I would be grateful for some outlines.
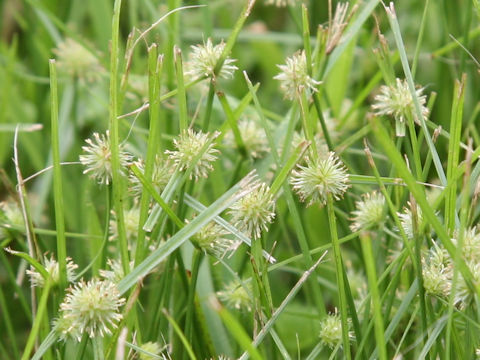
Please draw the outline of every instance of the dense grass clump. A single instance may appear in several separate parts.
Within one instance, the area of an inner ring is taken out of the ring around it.
[[[480,356],[480,264],[479,191],[480,162],[478,48],[480,5],[475,1],[405,1],[387,4],[376,0],[352,1],[283,0],[115,1],[5,1],[1,4],[0,85],[0,359],[394,359],[472,359]]]

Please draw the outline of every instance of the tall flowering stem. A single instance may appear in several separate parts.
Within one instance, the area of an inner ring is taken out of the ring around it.
[[[334,199],[331,193],[327,193],[327,211],[334,255],[336,269],[338,293],[339,294],[340,310],[342,326],[342,331],[343,349],[345,358],[349,360],[351,359],[350,344],[350,338],[348,330],[348,316],[346,287],[343,269],[343,264],[337,230],[336,219],[333,203]]]
[[[122,202],[123,192],[120,169],[119,144],[119,133],[117,116],[118,114],[118,69],[119,49],[118,43],[119,37],[119,25],[121,4],[122,0],[115,0],[113,12],[111,49],[110,70],[110,90],[109,113],[109,123],[111,147],[112,180],[113,196],[113,202],[117,220],[118,238],[122,263],[125,273],[129,273],[129,264],[128,245],[125,233],[125,223]]]

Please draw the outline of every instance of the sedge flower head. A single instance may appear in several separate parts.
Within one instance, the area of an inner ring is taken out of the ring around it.
[[[170,162],[166,159],[159,155],[158,154],[155,158],[151,180],[151,185],[153,186],[157,193],[161,194],[164,189],[168,183],[172,174],[172,167]],[[143,186],[139,179],[132,173],[129,176],[130,189],[131,193],[135,196],[141,195],[143,188]],[[134,163],[143,175],[145,171],[145,164],[143,160],[139,160]]]
[[[8,231],[12,226],[22,228],[26,227],[25,226],[24,218],[21,209],[17,203],[17,202],[11,199],[4,201],[0,202],[0,240],[8,237],[9,235]]]
[[[335,309],[335,313],[327,315],[322,321],[320,325],[320,331],[319,336],[321,341],[326,345],[331,348],[333,348],[342,342],[342,325],[340,316],[338,313],[337,309]]]
[[[86,168],[83,172],[84,174],[91,173],[90,177],[97,179],[98,183],[103,184],[109,184],[112,178],[111,147],[111,143],[109,133],[108,129],[106,134],[93,133],[93,139],[86,139],[87,146],[83,146],[82,150],[88,154],[84,155],[80,155],[80,161]],[[131,155],[123,150],[123,145],[119,145],[119,158],[121,171],[128,166],[132,159]]]
[[[44,255],[44,267],[47,272],[50,276],[53,284],[58,284],[60,276],[59,271],[59,263],[54,259],[53,255],[49,258]],[[30,277],[31,285],[34,287],[44,287],[45,283],[45,280],[43,276],[33,268],[25,271]],[[66,259],[66,277],[68,282],[73,282],[75,278],[75,270],[79,267],[72,260],[69,256]]]
[[[403,208],[403,210],[401,213],[397,213],[402,227],[408,239],[413,239],[415,234],[414,233],[414,216],[410,206],[412,206],[410,202],[408,202],[408,206]],[[418,229],[418,225],[422,223],[422,212],[420,206],[416,205],[417,221],[416,226]]]
[[[228,57],[225,60],[218,74],[215,74],[215,69],[219,60],[221,57],[225,47],[225,43],[222,42],[214,46],[210,38],[202,45],[192,46],[192,51],[190,54],[190,59],[186,66],[187,70],[184,74],[192,77],[194,79],[205,77],[214,78],[218,75],[218,77],[227,79],[233,77],[234,71],[238,69],[233,63],[237,61]]]
[[[453,272],[453,264],[449,255],[445,248],[433,241],[433,245],[422,258],[422,268],[423,282],[426,293],[435,296],[444,297],[448,297],[451,291]]]
[[[292,100],[296,99],[303,91],[309,90],[313,92],[317,92],[316,86],[321,83],[310,77],[307,70],[307,65],[305,51],[299,51],[292,56],[287,58],[285,65],[277,65],[281,72],[273,78],[280,81],[280,87],[287,99]]]
[[[111,282],[106,280],[93,279],[87,282],[81,281],[68,289],[68,292],[63,302],[60,306],[60,317],[55,322],[55,327],[61,338],[65,339],[69,337],[73,337],[80,341],[83,334],[87,334],[91,338],[100,336],[101,337],[112,333],[111,328],[117,328],[117,324],[123,318],[118,309],[125,303],[125,299],[121,298],[116,285]]]
[[[146,342],[140,346],[140,351],[138,351],[139,356],[140,360],[152,360],[160,358],[163,359],[167,359],[162,355],[163,347],[157,342]]]
[[[212,164],[217,158],[218,150],[214,148],[213,140],[219,135],[218,131],[212,134],[200,132],[196,133],[191,128],[181,134],[174,141],[175,151],[166,150],[166,153],[174,163],[178,170],[183,171],[187,169],[193,164],[193,169],[189,176],[191,180],[193,176],[197,180],[201,177],[207,178],[209,173],[213,168]],[[197,156],[203,151],[199,158]]]
[[[237,309],[238,310],[242,310],[251,311],[253,303],[252,298],[252,287],[251,282],[241,282],[238,280],[233,280],[225,286],[222,291],[216,292],[221,301],[225,302],[228,307]]]
[[[347,25],[346,17],[348,12],[349,4],[348,2],[341,3],[337,3],[337,4],[334,16],[328,27],[327,37],[326,52],[328,54],[339,44],[344,30]]]
[[[58,44],[57,48],[53,50],[58,59],[57,64],[59,71],[68,74],[69,76],[76,77],[82,81],[91,82],[98,80],[103,70],[98,58],[83,46],[69,37],[66,40]]]
[[[100,277],[111,282],[115,284],[118,284],[125,276],[124,270],[122,264],[119,260],[113,259],[107,259],[107,264],[110,270],[106,270],[102,269],[99,270]],[[134,264],[133,260],[129,264],[130,270],[133,270]]]
[[[212,221],[200,229],[191,240],[194,246],[205,253],[220,259],[224,257],[229,252],[234,251],[238,247],[239,243],[226,237],[229,233],[224,228]]]
[[[462,253],[463,257],[466,262],[480,262],[480,234],[478,231],[477,227],[472,227],[465,230],[463,235],[462,244]],[[459,235],[457,230],[452,241],[457,247],[459,243]]]
[[[270,190],[269,186],[264,183],[260,185],[255,185],[254,189],[234,203],[230,208],[229,212],[232,217],[232,222],[239,230],[243,232],[249,237],[253,237],[258,240],[261,236],[262,230],[268,231],[268,226],[273,220],[275,216],[275,202],[274,197]]]
[[[336,200],[341,199],[349,186],[349,178],[346,167],[334,152],[328,152],[325,156],[319,156],[315,161],[308,157],[306,166],[298,165],[292,172],[291,183],[295,192],[299,195],[301,201],[308,201],[308,206],[316,202],[325,205],[329,194]]]
[[[362,200],[356,202],[356,209],[352,213],[353,217],[351,220],[353,221],[350,227],[352,231],[357,231],[372,226],[377,225],[383,222],[385,216],[384,213],[385,198],[381,193],[375,192],[365,194],[362,196]]]
[[[124,218],[125,232],[127,240],[132,240],[137,236],[140,220],[140,210],[138,204],[134,204],[129,210],[124,211]],[[113,209],[111,212],[112,215],[110,219],[109,226],[109,231],[110,235],[109,240],[113,240],[118,238],[118,234],[117,219],[116,213]]]
[[[269,151],[268,143],[266,135],[264,131],[260,125],[256,121],[249,119],[241,119],[238,124],[238,128],[244,145],[247,153],[249,155],[254,159],[260,158]],[[228,132],[225,137],[224,140],[225,145],[229,148],[237,148],[237,143],[233,134],[233,132]]]
[[[374,97],[375,102],[372,106],[372,108],[377,115],[388,115],[393,117],[396,121],[396,132],[397,136],[405,136],[405,125],[407,118],[411,116],[418,124],[421,120],[417,118],[413,99],[406,80],[401,80],[397,78],[395,85],[391,86],[382,85],[380,89],[380,93]],[[428,118],[429,110],[425,105],[426,103],[426,95],[423,95],[424,88],[417,88],[415,93],[421,108],[421,113],[424,119]]]

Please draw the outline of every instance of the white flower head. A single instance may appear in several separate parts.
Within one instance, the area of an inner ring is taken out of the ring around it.
[[[268,143],[266,135],[262,127],[255,121],[251,119],[241,119],[238,124],[238,129],[240,133],[242,139],[245,146],[246,151],[248,155],[255,159],[260,158],[269,151]],[[237,146],[233,132],[228,132],[224,138],[225,145],[229,148],[236,148]]]
[[[273,220],[275,216],[275,202],[274,197],[270,190],[269,186],[263,183],[254,189],[234,203],[230,208],[229,212],[232,217],[232,222],[239,230],[243,232],[249,237],[253,237],[258,240],[261,236],[262,230],[268,231],[268,226]]]
[[[140,219],[140,209],[137,203],[128,210],[124,211],[124,216],[125,232],[127,240],[134,240],[138,232],[139,225]],[[113,240],[118,238],[117,218],[116,214],[113,209],[111,212],[112,215],[109,222],[109,231],[110,235],[109,240]]]
[[[52,280],[53,284],[58,284],[60,276],[59,271],[59,263],[54,259],[52,254],[50,257],[44,256],[44,267],[47,272],[50,276]],[[34,287],[44,287],[45,283],[45,280],[42,275],[33,268],[25,271],[30,277],[31,285]],[[68,282],[73,282],[75,278],[75,270],[79,267],[72,260],[69,256],[66,259],[66,269],[67,273],[66,276]]]
[[[335,309],[335,313],[326,315],[326,317],[322,321],[320,325],[320,331],[319,336],[322,342],[329,347],[333,348],[342,342],[342,325],[340,316],[337,309]],[[351,338],[353,337],[349,331],[349,337]]]
[[[309,76],[307,69],[307,67],[305,51],[299,51],[292,56],[287,58],[285,65],[277,65],[281,72],[273,78],[280,81],[280,87],[287,99],[292,100],[296,99],[302,92],[309,90],[313,92],[317,92],[316,86],[322,82],[317,81]]]
[[[315,161],[308,157],[306,166],[298,165],[292,172],[292,176],[290,180],[294,190],[299,196],[302,201],[308,201],[308,206],[316,202],[325,205],[327,201],[328,193],[336,200],[340,200],[350,185],[347,170],[343,163],[334,152],[329,152],[324,156],[319,156]]]
[[[451,291],[453,274],[453,265],[452,260],[444,247],[433,241],[433,245],[429,250],[422,258],[422,266],[423,282],[426,293],[435,296],[448,297]]]
[[[417,118],[413,99],[406,80],[401,80],[397,78],[395,85],[391,86],[382,85],[380,89],[380,93],[374,97],[375,102],[372,106],[372,108],[377,115],[388,115],[393,117],[396,121],[396,132],[397,136],[405,136],[405,125],[407,117],[411,116],[418,124],[421,120]],[[426,102],[426,97],[423,93],[424,88],[417,88],[415,93],[420,105],[423,118],[426,119],[429,114],[429,109],[425,106]]]
[[[172,165],[168,160],[159,155],[156,155],[152,173],[151,184],[157,192],[157,193],[161,194],[170,179],[173,170]],[[139,196],[142,192],[143,186],[139,179],[132,173],[129,174],[130,189],[131,193],[135,196]],[[145,168],[145,164],[143,160],[139,160],[134,163],[142,174],[144,174]]]
[[[53,51],[58,57],[57,63],[59,71],[67,74],[70,76],[79,78],[81,81],[92,82],[99,79],[103,71],[103,69],[97,57],[79,43],[68,37],[67,39],[60,43],[58,45]]]
[[[215,74],[215,69],[219,60],[220,59],[225,47],[225,43],[222,42],[214,46],[210,38],[202,45],[192,46],[192,51],[190,54],[190,59],[186,66],[187,70],[184,74],[192,77],[194,79],[205,77],[214,78],[217,76],[221,78],[229,78],[233,77],[233,72],[238,69],[233,63],[237,60],[227,57],[225,60],[218,74]]]
[[[84,174],[91,173],[90,177],[97,179],[98,183],[103,184],[109,184],[112,178],[111,145],[108,129],[105,134],[93,133],[93,139],[86,139],[85,141],[88,146],[83,146],[82,150],[88,154],[84,155],[80,155],[80,161],[86,168],[83,172]],[[121,171],[129,165],[132,159],[131,155],[123,150],[123,145],[119,145],[119,151],[120,169]]]
[[[107,259],[107,264],[110,269],[111,270],[107,270],[101,269],[99,271],[100,277],[111,282],[115,284],[118,284],[125,276],[124,270],[121,261],[114,259]],[[130,270],[132,270],[134,266],[134,262],[132,260],[129,264]]]
[[[411,208],[412,206],[410,202],[408,202],[408,206],[403,208],[403,213],[397,213],[402,227],[408,239],[414,239],[414,226],[413,220],[414,222],[413,214]],[[417,222],[416,226],[422,223],[422,212],[420,207],[416,204]]]
[[[125,299],[121,298],[116,285],[111,282],[106,280],[93,279],[87,282],[81,281],[68,289],[68,292],[63,302],[60,306],[60,316],[55,322],[55,328],[59,334],[60,338],[65,339],[69,337],[76,338],[79,342],[84,332],[91,338],[100,336],[101,337],[112,333],[111,328],[117,328],[117,323],[123,318],[118,309],[125,303]]]
[[[229,233],[224,228],[212,221],[205,226],[191,238],[191,242],[200,250],[208,254],[220,259],[224,257],[229,252],[235,251],[238,247],[239,243],[226,237]]]
[[[138,351],[139,356],[140,360],[152,360],[160,358],[166,360],[167,358],[162,354],[161,354],[164,349],[158,342],[146,342],[140,346],[141,351]],[[151,356],[154,355],[156,356]]]
[[[213,168],[212,164],[217,158],[218,150],[214,148],[213,140],[221,133],[217,132],[212,134],[200,132],[194,132],[191,128],[181,133],[178,138],[174,139],[175,152],[168,150],[165,152],[174,163],[177,168],[181,171],[183,171],[190,167],[190,165],[194,163],[193,169],[190,175],[190,179],[195,178],[196,181],[201,177],[207,178],[209,173]],[[198,155],[203,151],[202,155],[197,159]]]
[[[383,222],[385,217],[384,211],[385,199],[381,193],[374,191],[374,192],[365,194],[362,196],[362,200],[356,202],[356,210],[352,211],[353,218],[350,227],[352,231],[356,231],[372,226],[377,225]]]
[[[252,296],[253,295],[252,286],[251,282],[241,282],[237,280],[233,280],[225,286],[222,291],[216,292],[221,301],[225,302],[228,307],[237,309],[238,310],[242,310],[251,311],[253,305]]]

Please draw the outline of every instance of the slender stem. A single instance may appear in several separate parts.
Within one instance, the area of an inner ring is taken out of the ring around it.
[[[203,255],[198,249],[194,251],[191,273],[191,277],[188,296],[187,303],[187,310],[185,324],[185,335],[188,342],[192,344],[192,339],[193,331],[192,333],[193,326],[193,322],[195,306],[194,299],[195,301],[196,287],[200,266]],[[185,352],[183,358],[187,359],[189,353]]]
[[[350,340],[348,326],[348,313],[345,286],[345,280],[343,276],[343,264],[337,230],[336,217],[334,210],[332,194],[327,194],[327,211],[334,255],[336,270],[338,291],[339,297],[341,321],[342,325],[342,335],[344,354],[345,358],[349,360],[351,359],[350,344]]]
[[[209,131],[212,108],[215,92],[215,80],[212,78],[210,81],[208,94],[203,123],[202,128],[204,132],[205,132]]]

